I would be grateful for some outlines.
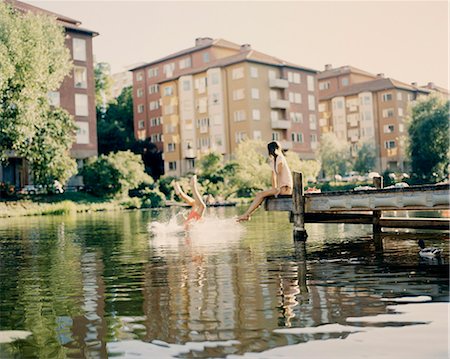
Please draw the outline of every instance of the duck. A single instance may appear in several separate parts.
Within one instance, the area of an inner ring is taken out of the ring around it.
[[[419,253],[420,256],[422,257],[431,258],[436,257],[440,257],[441,253],[442,253],[442,249],[437,248],[433,247],[425,247],[425,243],[421,238],[418,242],[418,244],[421,249]]]

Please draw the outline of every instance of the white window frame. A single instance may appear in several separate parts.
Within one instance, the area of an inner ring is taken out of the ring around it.
[[[89,110],[88,95],[86,94],[75,94],[75,115],[77,116],[81,116],[85,117],[89,116]]]
[[[73,60],[83,61],[87,61],[87,55],[86,40],[81,38],[75,37],[72,38],[73,54]]]

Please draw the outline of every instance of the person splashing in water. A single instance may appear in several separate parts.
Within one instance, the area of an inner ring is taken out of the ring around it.
[[[176,194],[188,204],[188,205],[192,207],[187,217],[185,222],[185,226],[187,226],[191,223],[200,220],[202,217],[206,208],[206,206],[199,192],[197,182],[197,175],[193,175],[190,181],[190,184],[193,197],[191,197],[184,192],[178,182],[174,182],[174,189]]]
[[[261,204],[266,197],[280,195],[292,195],[293,183],[292,175],[285,157],[282,152],[280,144],[275,140],[267,145],[270,162],[272,169],[272,188],[268,190],[262,191],[257,193],[255,198],[246,212],[236,219],[237,222],[247,221],[250,220],[253,213]]]

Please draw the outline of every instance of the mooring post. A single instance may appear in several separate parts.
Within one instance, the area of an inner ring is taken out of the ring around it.
[[[373,232],[374,234],[381,233],[380,219],[381,217],[381,211],[377,210],[373,210]],[[383,187],[383,178],[381,177],[374,177],[373,180],[374,185],[376,189],[382,189]]]
[[[292,211],[293,217],[293,232],[294,240],[305,241],[307,237],[307,233],[305,229],[305,223],[304,219],[305,209],[305,201],[303,187],[303,182],[302,173],[298,172],[294,172],[293,175],[293,197],[292,195],[293,205]]]

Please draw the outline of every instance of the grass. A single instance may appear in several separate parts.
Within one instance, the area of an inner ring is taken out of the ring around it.
[[[50,215],[65,215],[75,213],[120,210],[127,208],[119,200],[103,199],[95,197],[86,193],[78,192],[71,192],[58,195],[44,195],[26,196],[12,200],[6,200],[0,201],[0,218],[23,216]]]

